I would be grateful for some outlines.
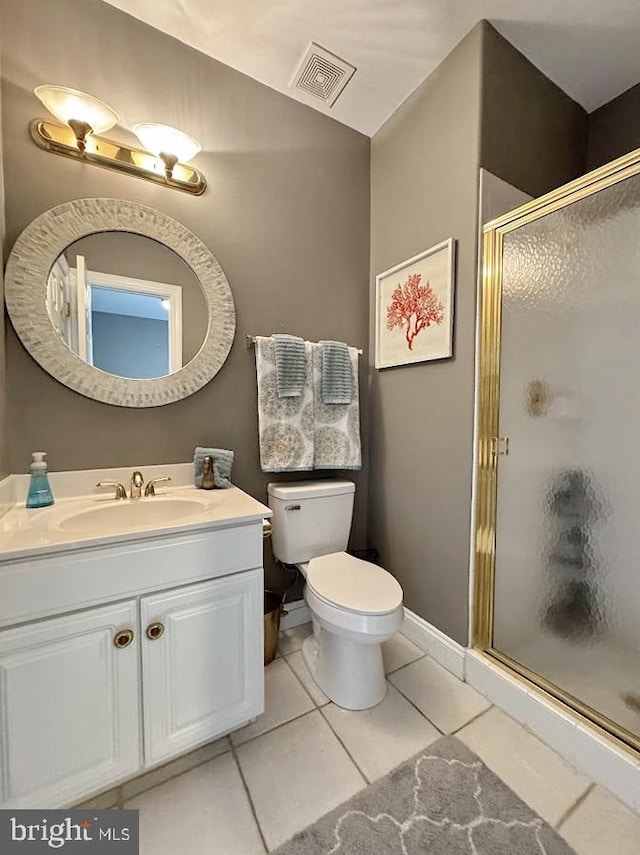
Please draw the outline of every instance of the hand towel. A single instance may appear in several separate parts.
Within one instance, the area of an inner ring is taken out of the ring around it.
[[[226,488],[231,486],[231,472],[234,459],[234,452],[229,450],[216,448],[204,447],[196,447],[194,454],[194,482],[196,487],[202,487],[203,471],[203,461],[206,456],[210,456],[213,461],[213,465],[214,483],[217,488]]]
[[[258,396],[258,420],[260,459],[262,472],[308,471],[313,468],[313,438],[314,428],[311,345],[305,341],[305,376],[302,393],[294,397],[279,397],[277,387],[277,373],[274,343],[272,337],[256,337],[255,347]]]
[[[324,404],[351,404],[353,391],[353,374],[350,350],[346,343],[328,340],[319,342],[321,353],[321,391]]]
[[[322,355],[321,344],[312,345],[314,416],[313,444],[314,450],[313,469],[348,469],[353,470],[361,468],[361,450],[358,381],[358,354],[356,348],[349,348],[349,353],[352,377],[352,392],[351,402],[347,404],[326,404],[323,399],[322,390]]]
[[[303,339],[296,336],[281,334],[276,334],[271,337],[274,343],[277,391],[280,398],[287,397],[296,397],[301,395],[303,390],[306,372],[306,363],[305,344]]]

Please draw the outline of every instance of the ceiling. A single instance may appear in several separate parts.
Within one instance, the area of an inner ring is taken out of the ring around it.
[[[219,0],[105,0],[116,7],[220,61],[277,90],[316,107],[341,122],[371,136],[481,18],[486,18],[540,69],[590,112],[640,80],[640,2],[634,0],[426,0]],[[288,86],[309,41],[315,41],[357,67],[357,72],[332,108]]]

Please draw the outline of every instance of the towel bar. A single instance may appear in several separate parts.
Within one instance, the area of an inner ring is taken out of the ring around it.
[[[246,347],[249,348],[255,346],[256,341],[256,337],[248,335],[246,335]],[[363,349],[357,349],[357,353],[362,356],[364,352]]]

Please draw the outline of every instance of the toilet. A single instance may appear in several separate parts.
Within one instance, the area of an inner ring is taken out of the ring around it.
[[[348,480],[318,480],[268,484],[268,501],[272,512],[272,544],[275,557],[283,563],[298,566],[306,580],[305,598],[311,612],[314,632],[303,642],[303,657],[316,683],[333,702],[346,709],[361,710],[375,706],[384,699],[386,688],[381,645],[398,631],[403,621],[403,591],[397,580],[383,568],[345,553],[352,521],[355,484]]]

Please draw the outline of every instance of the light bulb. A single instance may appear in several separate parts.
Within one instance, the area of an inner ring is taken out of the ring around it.
[[[133,131],[146,149],[159,157],[164,156],[172,156],[176,162],[187,162],[197,155],[201,148],[200,144],[192,137],[176,128],[166,125],[150,123],[141,123],[133,126]]]

